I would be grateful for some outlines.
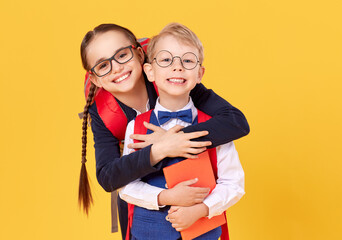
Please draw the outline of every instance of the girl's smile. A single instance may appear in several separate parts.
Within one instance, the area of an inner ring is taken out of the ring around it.
[[[120,83],[125,80],[126,80],[130,77],[131,73],[131,71],[121,74],[121,76],[115,77],[112,82],[117,83],[115,84]]]
[[[130,60],[122,64],[114,60],[111,60],[111,71],[107,74],[101,77],[96,76],[96,74],[91,74],[91,81],[97,86],[106,90],[116,96],[136,93],[143,83],[144,85],[144,78],[142,72],[142,65],[144,58],[141,48],[131,49],[133,56]],[[88,46],[87,51],[87,58],[90,66],[95,66],[97,62],[102,59],[106,59],[110,58],[119,50],[136,43],[131,43],[129,39],[121,32],[117,31],[109,31],[97,35]],[[117,56],[120,60],[121,54]]]

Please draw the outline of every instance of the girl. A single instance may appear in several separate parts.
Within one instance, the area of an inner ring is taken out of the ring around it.
[[[145,61],[145,54],[133,33],[127,29],[114,24],[101,24],[86,34],[81,45],[81,55],[83,66],[89,73],[89,77],[92,83],[88,95],[83,117],[82,164],[80,183],[79,199],[87,214],[92,200],[85,167],[86,157],[86,139],[88,114],[90,113],[92,130],[94,135],[96,162],[96,171],[98,182],[107,191],[113,191],[140,177],[159,170],[160,166],[159,162],[166,157],[177,157],[194,158],[193,154],[197,154],[201,152],[212,143],[211,148],[232,141],[248,134],[249,128],[247,121],[242,113],[212,91],[200,84],[190,94],[197,108],[214,117],[206,122],[185,128],[175,127],[166,132],[159,128],[150,124],[146,124],[147,129],[153,130],[155,134],[132,136],[144,142],[129,147],[142,149],[120,158],[120,141],[112,133],[105,124],[99,113],[103,111],[103,106],[96,101],[99,91],[108,91],[114,98],[118,106],[118,111],[123,111],[128,122],[133,119],[136,115],[154,107],[157,96],[154,86],[146,80],[141,67]],[[119,197],[119,214],[122,236],[125,236],[127,225],[127,206]],[[188,186],[184,186],[189,194],[203,192],[203,189],[195,190]]]

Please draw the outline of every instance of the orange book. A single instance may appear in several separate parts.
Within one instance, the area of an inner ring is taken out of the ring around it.
[[[180,182],[196,178],[198,178],[198,182],[192,185],[198,187],[208,187],[212,190],[210,192],[215,188],[216,182],[210,161],[208,152],[206,152],[199,154],[197,159],[187,159],[178,163],[174,164],[163,169],[168,188],[172,188],[173,187]],[[183,240],[190,240],[199,236],[209,231],[226,223],[226,219],[223,212],[222,214],[211,218],[204,217],[198,220],[192,225],[188,228],[180,232]]]

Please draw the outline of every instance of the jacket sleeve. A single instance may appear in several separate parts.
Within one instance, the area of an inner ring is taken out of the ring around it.
[[[237,139],[247,135],[250,131],[248,123],[244,115],[241,111],[234,107],[225,100],[216,94],[210,89],[206,89],[204,85],[199,84],[191,91],[190,95],[196,107],[200,110],[213,117],[211,119],[205,122],[195,125],[190,126],[183,129],[184,132],[190,132],[206,130],[209,131],[209,135],[196,139],[192,139],[199,141],[211,141],[212,143],[211,147],[215,147],[220,145]]]
[[[108,192],[113,191],[129,183],[130,182],[142,177],[157,170],[158,169],[150,165],[150,155],[151,145],[145,148],[125,156],[120,157],[120,144],[118,139],[112,135],[112,134],[105,126],[97,111],[96,104],[93,104],[89,110],[91,117],[91,125],[94,137],[95,146],[96,170],[97,180],[102,187]]]

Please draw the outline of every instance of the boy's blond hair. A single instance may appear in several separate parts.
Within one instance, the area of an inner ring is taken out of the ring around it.
[[[161,30],[159,34],[153,37],[150,41],[148,45],[147,52],[148,61],[150,64],[155,56],[155,48],[156,44],[162,37],[167,36],[172,36],[176,38],[178,40],[186,44],[193,46],[197,48],[199,53],[199,60],[200,64],[202,64],[204,57],[203,46],[197,35],[184,25],[177,23],[170,23]]]

